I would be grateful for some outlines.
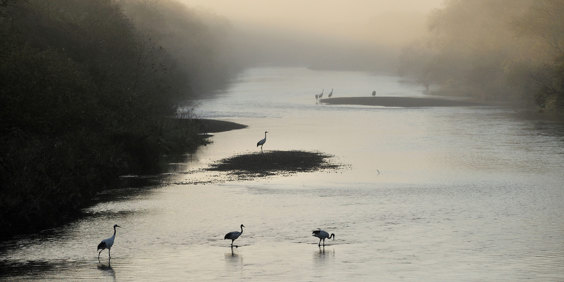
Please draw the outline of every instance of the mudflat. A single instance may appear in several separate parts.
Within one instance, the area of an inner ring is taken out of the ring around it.
[[[459,100],[455,100],[439,98],[415,97],[407,97],[377,96],[375,97],[341,97],[321,99],[320,102],[324,104],[343,105],[360,105],[371,106],[394,107],[444,107],[467,106],[479,106],[480,104],[475,102]]]
[[[310,152],[297,150],[289,151],[283,151],[275,150],[239,155],[224,159],[212,165],[208,170],[215,171],[223,171],[243,177],[258,177],[271,175],[313,171],[323,169],[338,169],[341,165],[331,163],[327,160],[333,156],[319,152]]]

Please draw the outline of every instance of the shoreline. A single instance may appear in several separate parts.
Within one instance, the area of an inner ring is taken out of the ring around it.
[[[404,97],[382,96],[377,96],[375,97],[341,97],[320,99],[320,103],[331,105],[354,105],[371,106],[394,107],[447,107],[470,106],[480,106],[484,104],[468,101],[445,99],[441,98],[413,97]]]
[[[88,216],[83,210],[104,201],[113,200],[103,195],[113,190],[143,186],[149,184],[153,179],[137,181],[139,175],[135,172],[126,175],[136,176],[134,177],[123,177],[123,175],[106,175],[106,179],[104,183],[100,185],[105,188],[95,191],[87,187],[80,187],[78,194],[82,201],[69,209],[65,209],[55,205],[49,206],[58,211],[56,216],[44,216],[40,216],[27,222],[28,226],[24,228],[19,225],[14,225],[9,227],[10,232],[4,232],[0,238],[0,242],[5,242],[13,239],[19,236],[34,236]],[[188,147],[182,152],[173,152],[169,154],[162,155],[159,159],[154,162],[156,171],[154,173],[158,174],[168,172],[166,166],[162,166],[163,162],[167,162],[171,161],[167,157],[175,157],[172,155],[188,153],[194,151],[199,147],[204,146],[210,142],[205,140],[212,137],[211,133],[215,133],[246,128],[249,126],[233,122],[220,120],[206,119],[177,119],[181,122],[174,122],[172,127],[166,128],[173,131],[181,127],[193,128],[200,136],[193,140],[194,147]],[[20,207],[19,211],[23,213],[28,212],[27,209]],[[7,225],[16,223],[5,221],[3,223]],[[48,215],[52,213],[44,213]]]
[[[235,122],[213,119],[193,119],[199,126],[199,134],[215,133],[224,132],[234,130],[247,128],[249,126]]]

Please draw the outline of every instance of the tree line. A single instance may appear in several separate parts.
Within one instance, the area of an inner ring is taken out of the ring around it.
[[[0,5],[0,181],[0,224],[3,228],[2,237],[23,232],[32,232],[64,222],[90,203],[95,194],[114,185],[119,175],[130,173],[144,173],[157,171],[159,161],[163,154],[188,151],[206,142],[198,134],[198,128],[195,122],[172,119],[177,107],[202,93],[206,93],[225,83],[230,76],[238,70],[239,66],[220,56],[227,56],[220,37],[226,27],[214,19],[198,16],[176,1],[95,0],[1,0]],[[165,17],[166,12],[174,12],[170,18]]]
[[[402,55],[400,73],[425,85],[430,92],[441,94],[467,96],[481,101],[512,104],[562,116],[564,107],[564,20],[564,2],[557,0],[475,0],[471,1],[451,0],[444,3],[445,7],[434,12],[427,21],[430,35],[405,49]]]

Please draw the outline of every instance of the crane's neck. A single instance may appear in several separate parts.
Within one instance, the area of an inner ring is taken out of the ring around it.
[[[239,227],[241,228],[241,235],[243,232],[243,226]]]
[[[267,132],[265,132],[265,140],[266,138]]]
[[[334,239],[335,234],[333,233],[327,238],[330,239]]]
[[[116,227],[114,227],[114,232],[112,238],[115,238],[116,234],[116,230],[117,232]]]

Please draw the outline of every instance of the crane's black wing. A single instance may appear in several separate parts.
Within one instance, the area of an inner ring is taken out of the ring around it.
[[[97,250],[102,250],[106,248],[107,246],[105,242],[103,241],[98,245]]]

